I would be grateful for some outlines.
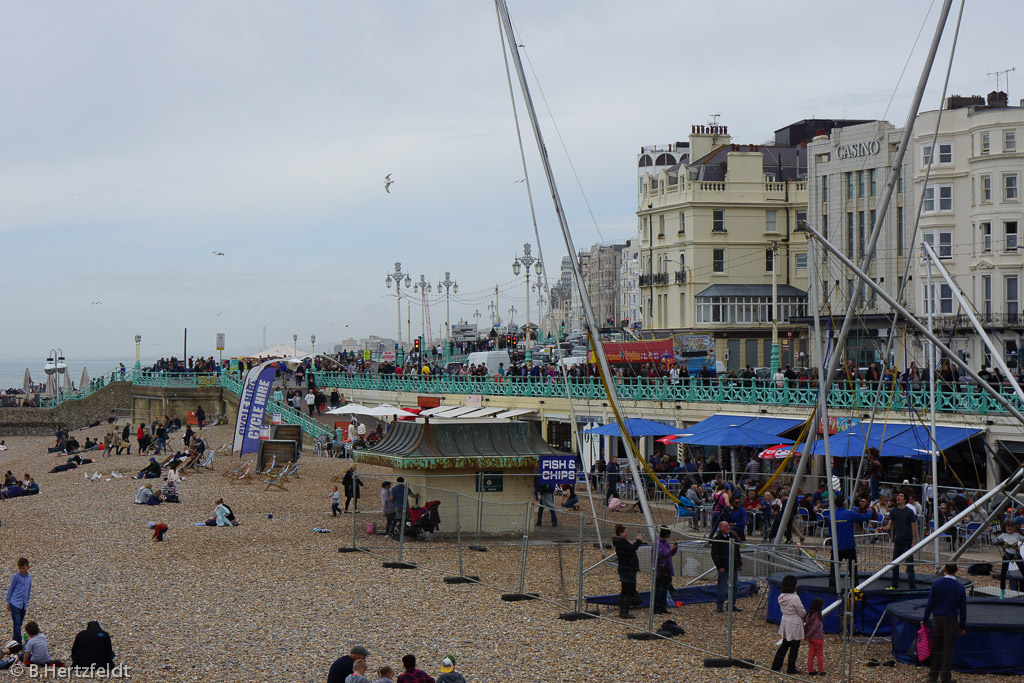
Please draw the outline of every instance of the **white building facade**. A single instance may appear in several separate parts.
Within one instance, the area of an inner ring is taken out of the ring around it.
[[[808,146],[808,222],[855,263],[861,265],[902,132],[886,121],[871,121],[833,129],[830,134],[815,137]],[[826,319],[842,319],[848,309],[855,288],[859,288],[861,297],[846,349],[847,356],[863,368],[876,360],[894,364],[902,349],[892,347],[888,360],[883,358],[892,323],[892,313],[888,306],[820,246],[810,245],[811,265],[822,287],[821,313]],[[913,185],[898,179],[880,231],[874,258],[867,274],[889,294],[898,297],[905,278],[914,274],[906,270],[912,246],[909,242],[914,216]],[[903,178],[912,177],[912,162],[907,154],[903,167]],[[908,287],[904,299],[912,298],[912,289]]]
[[[929,242],[975,309],[976,315],[987,325],[1011,368],[1019,363],[1022,335],[1021,292],[1024,275],[1024,256],[1020,245],[1024,214],[1020,186],[1024,173],[1024,150],[1019,142],[1024,134],[1024,106],[1006,107],[1006,93],[991,93],[987,97],[950,97],[942,114],[937,137],[933,142],[939,111],[924,112],[918,117],[913,140],[914,188],[923,198],[919,238]],[[951,289],[933,268],[935,326],[958,354],[975,368],[993,363],[981,339],[973,332]],[[914,314],[923,318],[927,312],[927,262],[917,256],[921,250],[915,250],[915,289]]]

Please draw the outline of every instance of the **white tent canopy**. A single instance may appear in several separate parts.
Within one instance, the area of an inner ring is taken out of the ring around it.
[[[251,357],[275,358],[290,359],[296,357],[304,357],[310,355],[300,348],[296,349],[295,345],[291,344],[279,344],[277,345],[260,351],[254,354],[250,354]]]
[[[392,416],[403,417],[414,417],[417,415],[389,404],[383,404],[373,408],[372,408],[368,414],[377,417],[388,417]]]
[[[343,406],[331,410],[326,413],[329,415],[374,415],[373,409],[363,405],[352,403],[350,403]]]

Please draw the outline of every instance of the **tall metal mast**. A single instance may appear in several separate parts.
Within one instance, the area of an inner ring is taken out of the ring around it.
[[[575,257],[576,251],[567,222],[528,85],[509,16],[505,0],[494,0],[514,64],[533,131],[566,248],[571,257],[572,271],[580,295],[589,337],[605,383],[608,399],[626,446],[626,454],[631,476],[639,498],[639,503],[650,531],[652,543],[657,543],[657,531],[646,495],[646,491],[639,469],[635,444],[629,434],[617,398],[613,377],[598,334],[599,328],[579,266]]]

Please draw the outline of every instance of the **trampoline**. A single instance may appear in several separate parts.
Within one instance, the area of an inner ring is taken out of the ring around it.
[[[1005,600],[968,597],[966,633],[958,638],[954,650],[952,668],[959,672],[1024,675],[1024,599]],[[899,662],[917,664],[916,657],[911,654],[911,648],[916,646],[916,638],[927,599],[913,599],[890,605],[887,610],[891,623],[891,638],[893,655]]]
[[[667,598],[673,603],[679,602],[684,605],[715,602],[717,598],[717,583],[715,584],[696,585],[674,589]],[[753,580],[738,580],[735,590],[735,598],[740,599],[755,595],[758,591],[758,583]],[[614,606],[619,604],[619,593],[606,595],[586,596],[585,600],[587,604],[604,605]],[[649,590],[640,593],[643,608],[649,605],[650,595]]]
[[[854,610],[854,632],[869,635],[873,632],[882,636],[888,635],[890,626],[886,611],[888,605],[916,598],[927,598],[932,582],[940,577],[929,574],[916,574],[916,590],[910,591],[905,571],[900,573],[900,589],[888,591],[891,581],[891,574],[887,574],[874,581],[863,590],[863,599],[858,601]],[[822,598],[825,608],[837,601],[835,590],[828,587],[829,574],[824,572],[811,573],[792,573],[798,580],[797,593],[806,609],[815,597]],[[781,582],[786,573],[779,573],[768,577],[768,590],[766,622],[778,624],[781,619],[781,611],[778,604],[778,598],[781,592]],[[825,633],[840,633],[841,609],[837,608],[824,617],[823,625]],[[973,585],[969,579],[957,577],[958,581],[968,589]],[[869,574],[858,574],[857,583],[869,578]]]

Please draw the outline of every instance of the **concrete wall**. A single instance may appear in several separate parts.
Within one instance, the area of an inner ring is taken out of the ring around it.
[[[106,386],[85,399],[67,402],[54,408],[0,408],[0,437],[13,436],[45,435],[53,433],[58,425],[64,425],[74,429],[83,428],[96,421],[104,421],[116,410],[123,410],[131,407],[131,399],[132,385],[126,382],[116,382]]]
[[[179,417],[184,424],[188,412],[196,410],[197,406],[203,406],[208,424],[216,422],[217,418],[226,414],[224,395],[232,394],[217,386],[211,387],[167,388],[138,386],[133,388],[131,395],[131,406],[133,413],[133,419],[146,421],[161,420],[165,417]]]
[[[218,417],[226,415],[232,421],[237,410],[238,397],[218,387],[180,388],[137,387],[127,382],[114,382],[84,399],[68,401],[54,408],[0,408],[0,438],[12,436],[47,435],[54,432],[59,424],[77,430],[97,421],[105,421],[115,410],[123,414],[131,409],[132,422],[143,420],[148,421],[177,416],[184,422],[188,412],[202,404],[207,416],[207,422],[215,422]]]

